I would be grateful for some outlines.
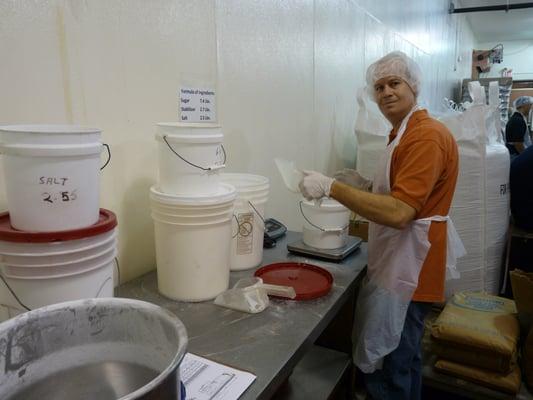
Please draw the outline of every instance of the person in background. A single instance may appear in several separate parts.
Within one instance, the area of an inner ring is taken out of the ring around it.
[[[445,126],[429,116],[427,111],[417,105],[421,73],[419,66],[402,52],[392,52],[371,65],[366,72],[367,89],[382,113],[393,125],[388,144],[372,181],[367,180],[354,170],[346,169],[335,174],[335,179],[314,171],[305,171],[300,186],[301,193],[309,200],[329,196],[370,221],[369,229],[367,274],[358,295],[354,325],[354,363],[363,372],[367,393],[374,399],[395,399],[418,400],[421,394],[421,343],[424,327],[424,320],[433,302],[444,302],[445,277],[447,264],[455,265],[454,250],[462,248],[452,245],[460,242],[448,214],[458,177],[458,149],[454,138]],[[447,237],[454,238],[447,243]]]
[[[511,210],[515,225],[520,228],[527,230],[533,230],[533,145],[526,149],[511,162],[510,177],[511,203]]]
[[[507,123],[505,131],[506,145],[509,150],[512,160],[517,156],[522,153],[525,149],[531,145],[531,138],[527,123],[528,116],[533,103],[533,98],[528,96],[520,96],[514,102],[514,107],[515,111]]]

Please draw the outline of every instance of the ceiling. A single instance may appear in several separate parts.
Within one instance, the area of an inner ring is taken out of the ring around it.
[[[469,13],[465,14],[470,22],[474,34],[478,43],[523,40],[529,40],[533,41],[533,8],[526,8],[522,9],[505,11],[489,11]],[[500,5],[526,3],[529,0],[452,0],[456,8]]]

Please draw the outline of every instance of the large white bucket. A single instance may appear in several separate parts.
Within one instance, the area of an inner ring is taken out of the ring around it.
[[[323,199],[320,201],[300,201],[300,207],[301,213],[304,218],[303,233],[303,242],[309,246],[320,249],[333,249],[340,248],[346,245],[347,241],[349,225],[350,210],[335,200],[331,199]]]
[[[10,225],[8,213],[0,214],[0,257],[1,263],[0,272],[5,282],[0,282],[0,303],[9,307],[10,316],[25,311],[24,306],[32,309],[60,302],[85,298],[102,297],[112,297],[114,285],[114,264],[117,248],[115,228],[117,224],[115,215],[110,211],[102,209],[97,223],[88,228],[50,233],[31,233],[13,230]]]
[[[159,176],[159,186],[162,192],[171,194],[191,196],[216,194],[219,190],[220,179],[219,174],[220,169],[224,168],[226,155],[222,146],[223,136],[220,126],[211,124],[158,123],[157,126],[156,139],[158,143]]]
[[[151,188],[151,199],[152,217],[154,221],[158,284],[159,291],[167,297],[181,301],[201,301],[212,299],[229,287],[231,228],[231,223],[236,192],[234,187],[222,183],[217,194],[210,196],[174,196],[162,193],[156,186]]]
[[[237,191],[237,197],[235,203],[235,217],[233,220],[231,252],[231,270],[246,270],[257,266],[261,264],[263,253],[264,223],[265,205],[268,199],[269,186],[269,182],[268,178],[262,176],[247,174],[229,173],[221,174],[221,178],[223,182],[234,186]]]
[[[99,204],[99,183],[100,155],[102,148],[100,141],[100,131],[96,129],[65,125],[22,125],[0,127],[0,149],[3,161],[7,201],[13,228],[30,232],[47,232],[76,229],[92,225],[98,220]]]

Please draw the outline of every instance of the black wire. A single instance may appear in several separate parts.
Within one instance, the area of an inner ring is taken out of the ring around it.
[[[105,146],[107,150],[108,154],[108,158],[104,165],[99,169],[102,170],[108,165],[111,160],[111,155],[110,148],[108,144],[103,143],[103,146]]]
[[[232,236],[232,239],[236,237],[239,233],[240,229],[240,225],[236,215],[234,213],[233,216],[237,224],[237,230],[236,234]]]
[[[117,257],[115,257],[115,264],[117,268],[117,271],[118,285],[116,286],[120,285],[121,281],[121,276],[119,262]]]
[[[326,230],[325,229],[318,226],[311,222],[305,215],[302,208],[302,201],[300,201],[299,204],[300,211],[305,220],[312,226],[320,230],[321,231],[326,232]]]
[[[258,216],[259,216],[263,223],[264,226],[265,224],[265,220],[264,218],[258,211],[250,201],[248,201],[249,204],[253,209]]]
[[[202,167],[191,162],[190,162],[177,153],[171,146],[167,140],[166,135],[162,137],[164,138],[163,139],[171,151],[183,161],[192,166],[205,171],[210,171],[211,169],[210,167],[206,168]]]
[[[9,291],[16,300],[22,307],[28,311],[30,311],[32,310],[23,303],[21,301],[9,285],[2,274],[0,274],[0,278],[3,282]]]

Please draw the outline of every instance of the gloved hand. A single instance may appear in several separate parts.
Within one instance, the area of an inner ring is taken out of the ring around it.
[[[299,184],[299,188],[303,196],[308,200],[319,199],[325,196],[329,196],[331,186],[334,181],[334,179],[326,176],[318,172],[315,171],[303,170],[304,177]]]
[[[334,178],[339,181],[355,188],[366,191],[370,191],[372,185],[372,181],[367,179],[362,176],[355,170],[347,168],[343,168],[345,169],[338,171],[334,174]]]

